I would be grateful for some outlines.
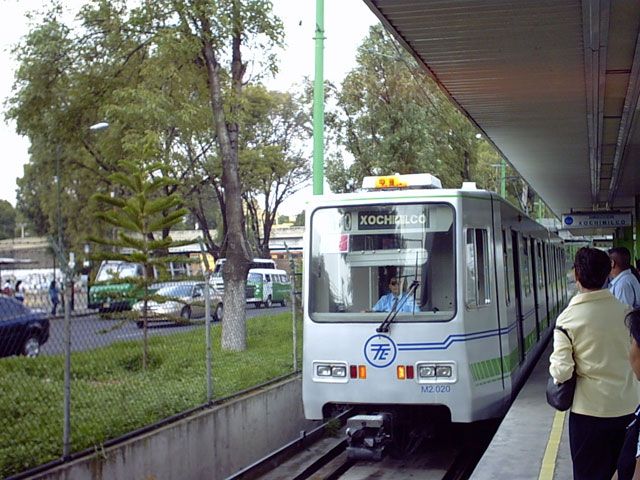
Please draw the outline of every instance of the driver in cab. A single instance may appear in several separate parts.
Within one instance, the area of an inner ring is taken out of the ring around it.
[[[380,298],[372,308],[372,311],[377,312],[389,312],[395,309],[399,312],[407,312],[411,313],[417,311],[414,299],[405,292],[403,294],[404,286],[404,278],[395,275],[392,275],[389,279],[388,285],[389,293],[383,295]]]

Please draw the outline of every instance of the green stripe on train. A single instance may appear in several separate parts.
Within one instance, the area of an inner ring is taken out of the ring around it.
[[[503,357],[497,357],[470,364],[471,371],[474,383],[481,384],[502,379],[502,371],[509,375],[518,367],[520,361],[519,349],[516,348],[507,355]],[[537,343],[537,334],[534,329],[525,339],[525,351],[527,352]],[[502,370],[500,367],[502,363]]]

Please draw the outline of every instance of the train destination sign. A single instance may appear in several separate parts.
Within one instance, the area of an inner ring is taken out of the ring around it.
[[[418,213],[406,214],[389,212],[371,211],[360,211],[358,214],[358,230],[388,229],[393,229],[397,227],[404,227],[427,226],[428,218],[425,213]]]
[[[631,213],[618,213],[596,212],[588,212],[586,213],[562,214],[562,224],[564,228],[574,229],[587,228],[611,228],[628,227],[632,226],[632,220]]]

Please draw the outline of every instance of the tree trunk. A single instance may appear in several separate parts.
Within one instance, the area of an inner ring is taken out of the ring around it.
[[[221,343],[223,348],[229,350],[240,351],[246,349],[246,333],[245,312],[246,304],[245,289],[246,275],[244,279],[240,281],[226,277],[224,285],[224,318],[222,324],[222,336]],[[224,328],[228,325],[233,328]],[[227,260],[225,267],[229,264]]]
[[[235,31],[232,41],[232,87],[236,99],[230,108],[230,122],[227,118],[224,107],[219,63],[212,45],[208,39],[212,36],[210,23],[206,18],[201,20],[204,32],[203,51],[208,74],[211,103],[220,154],[222,162],[225,209],[227,228],[222,249],[227,260],[223,274],[225,287],[223,303],[225,307],[225,318],[222,324],[222,348],[227,350],[241,351],[246,349],[245,306],[245,284],[251,258],[247,244],[245,233],[244,213],[242,207],[241,188],[238,167],[238,125],[236,120],[241,98],[242,78],[244,71],[240,55],[241,31]],[[234,10],[240,7],[234,4]]]

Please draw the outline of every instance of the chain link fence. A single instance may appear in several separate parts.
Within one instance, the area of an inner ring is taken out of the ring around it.
[[[176,415],[293,372],[299,364],[302,315],[294,313],[299,304],[290,288],[285,291],[288,299],[277,301],[246,307],[247,350],[243,352],[223,351],[220,346],[224,313],[223,295],[201,274],[150,285],[146,296],[126,282],[90,286],[79,280],[64,282],[58,270],[2,270],[2,282],[7,284],[0,298],[0,478],[15,476],[44,464],[72,458],[81,452],[98,450],[118,438]]]

